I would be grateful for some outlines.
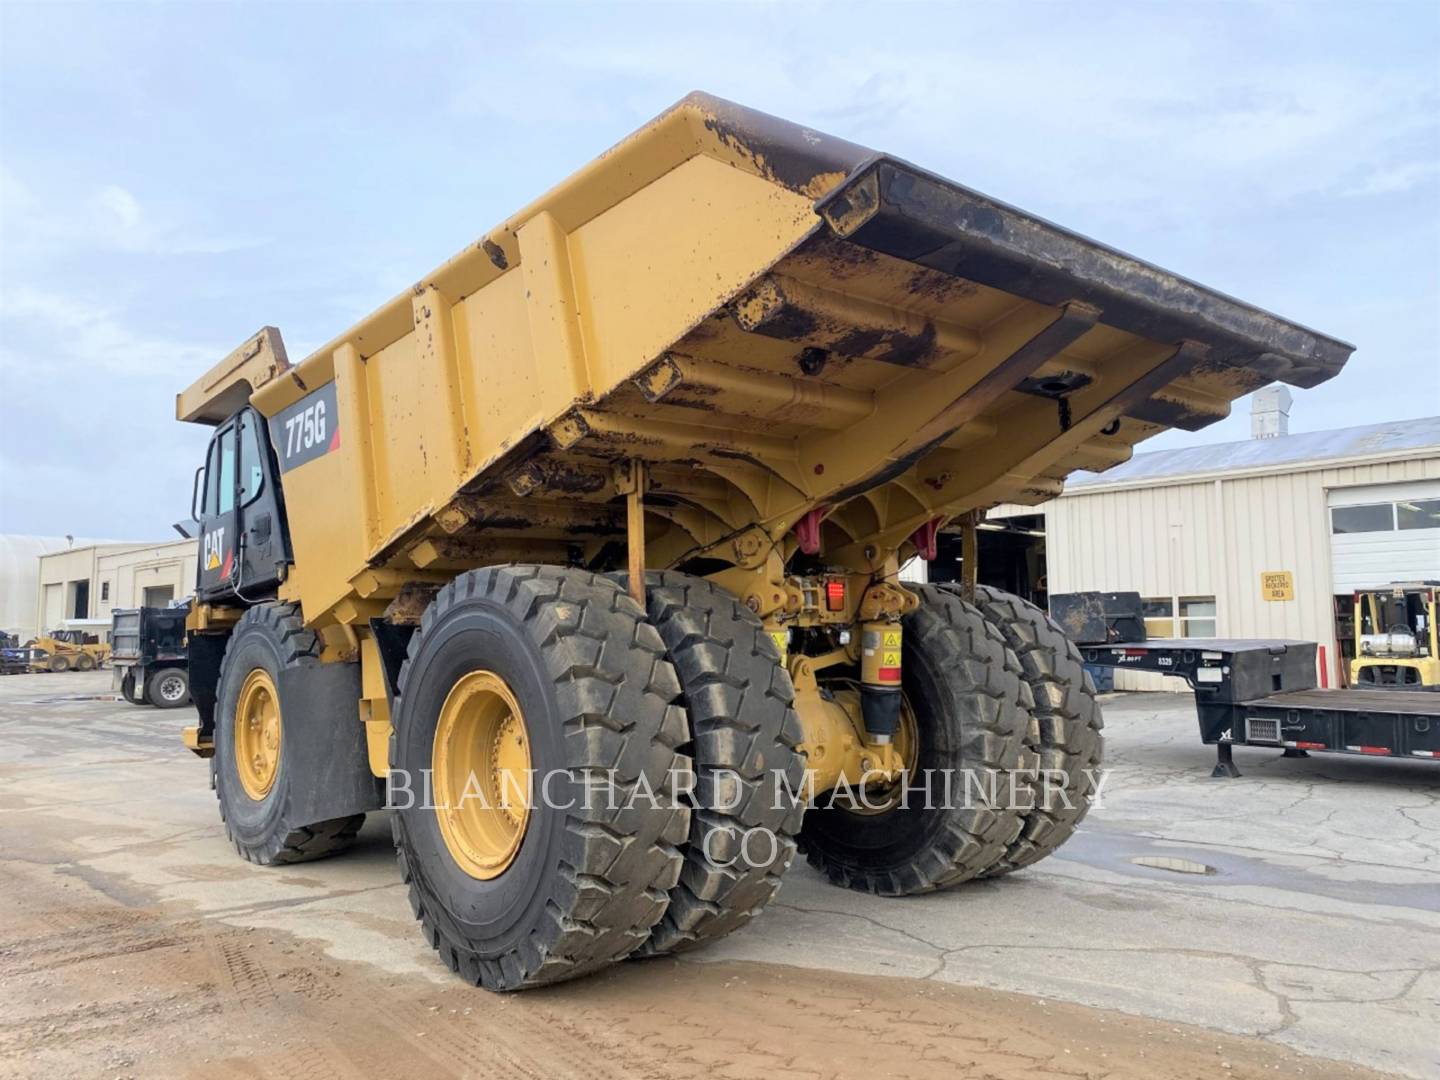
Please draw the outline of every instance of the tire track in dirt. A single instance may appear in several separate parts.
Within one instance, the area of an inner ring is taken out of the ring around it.
[[[212,963],[220,978],[220,1011],[226,1023],[239,1030],[258,1035],[264,1040],[265,1052],[246,1059],[246,1075],[281,1080],[357,1080],[373,1074],[355,1062],[337,1040],[310,1032],[307,1013],[308,1002],[304,994],[276,988],[279,980],[265,957],[268,941],[262,945],[247,933],[218,938],[211,946]],[[297,1013],[303,1022],[296,1029]]]

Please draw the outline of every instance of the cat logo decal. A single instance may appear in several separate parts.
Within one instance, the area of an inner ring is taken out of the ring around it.
[[[225,528],[221,527],[205,533],[203,540],[203,564],[206,571],[221,570],[223,576],[228,577],[230,566],[230,557],[223,551]],[[225,563],[222,569],[222,557]]]

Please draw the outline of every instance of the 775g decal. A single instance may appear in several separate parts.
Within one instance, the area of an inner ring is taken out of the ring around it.
[[[269,419],[270,433],[283,473],[338,448],[340,437],[336,402],[335,385],[331,381]]]

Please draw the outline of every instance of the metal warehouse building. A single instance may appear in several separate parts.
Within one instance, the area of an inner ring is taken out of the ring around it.
[[[1401,580],[1440,579],[1440,417],[1293,435],[1285,434],[1289,392],[1273,390],[1256,395],[1255,438],[1243,442],[1141,454],[1101,475],[1074,477],[1061,496],[1037,508],[1010,506],[991,511],[995,524],[1008,530],[1042,524],[1032,515],[1043,514],[1046,592],[1137,591],[1144,597],[1151,636],[1275,637],[1314,640],[1324,646],[1329,684],[1341,686],[1351,645],[1348,631],[1352,590]],[[1123,671],[1117,675],[1116,689],[1174,689],[1158,676]]]

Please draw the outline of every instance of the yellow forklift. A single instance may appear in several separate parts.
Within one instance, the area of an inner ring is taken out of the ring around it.
[[[1354,593],[1355,656],[1350,665],[1350,683],[1353,687],[1415,690],[1440,688],[1440,644],[1437,640],[1436,615],[1436,597],[1440,590],[1440,581],[1396,582]]]

